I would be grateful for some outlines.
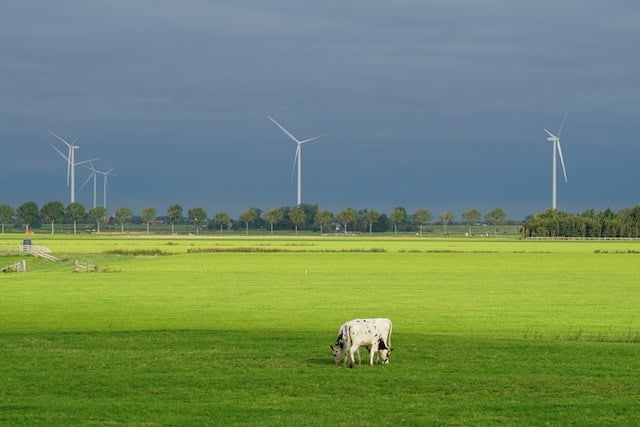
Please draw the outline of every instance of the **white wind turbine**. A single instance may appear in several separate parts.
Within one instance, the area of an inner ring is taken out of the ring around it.
[[[547,140],[553,143],[552,183],[552,209],[557,209],[556,194],[557,168],[557,157],[559,156],[561,163],[565,182],[567,182],[567,176],[560,141],[560,135],[565,121],[568,113],[568,110],[567,110],[562,121],[559,129],[556,136],[546,129],[544,129],[548,135]]]
[[[106,210],[107,206],[107,187],[108,177],[109,175],[118,176],[110,173],[118,166],[114,166],[114,167],[105,172],[105,171],[94,170],[96,174],[102,174],[103,176],[103,206]]]
[[[302,160],[301,149],[302,144],[309,142],[327,135],[325,134],[314,137],[304,140],[300,141],[289,132],[274,119],[270,116],[266,116],[274,123],[297,145],[296,152],[294,159],[294,167],[297,161],[297,206],[301,205],[302,201],[302,168],[301,164]]]
[[[95,169],[92,161],[89,161],[90,166],[86,168],[91,170],[91,174],[89,176],[81,186],[79,190],[79,191],[88,183],[91,178],[93,178],[93,208],[96,208],[97,204],[96,199],[97,189],[96,191],[97,172],[99,172]]]
[[[70,143],[52,131],[50,129],[48,132],[56,138],[65,144],[68,148],[68,155],[66,156],[57,148],[52,144],[51,144],[54,149],[67,161],[67,185],[70,186],[70,202],[73,203],[75,202],[75,166],[81,164],[91,161],[92,160],[88,160],[80,162],[75,162],[75,150],[79,149],[79,145],[75,145],[80,136],[76,137],[72,143]]]

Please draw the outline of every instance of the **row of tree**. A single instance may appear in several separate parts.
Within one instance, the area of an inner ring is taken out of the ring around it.
[[[125,225],[132,222],[146,224],[148,233],[151,223],[159,221],[172,224],[172,233],[175,233],[175,224],[193,223],[196,234],[204,228],[242,228],[248,233],[250,229],[268,229],[273,233],[274,229],[306,230],[352,232],[398,232],[415,231],[422,234],[424,227],[432,225],[434,220],[432,213],[427,209],[418,209],[411,215],[400,205],[387,215],[374,209],[357,210],[348,208],[336,214],[326,210],[319,210],[317,205],[303,204],[299,206],[275,208],[265,211],[251,207],[241,214],[238,220],[233,220],[227,212],[221,211],[210,217],[204,208],[196,207],[188,210],[185,218],[183,207],[177,204],[169,206],[165,215],[159,217],[155,207],[144,208],[137,217],[129,208],[123,207],[117,209],[111,217],[107,217],[107,210],[103,207],[92,208],[88,211],[80,202],[74,202],[65,207],[61,202],[55,201],[44,204],[40,209],[35,202],[27,202],[14,209],[9,205],[0,205],[0,220],[4,234],[5,224],[22,225],[26,230],[46,224],[50,225],[51,233],[55,233],[55,225],[62,223],[73,224],[74,233],[77,233],[77,224],[94,224],[98,232],[106,225],[119,225],[123,232]],[[506,223],[506,214],[501,208],[494,208],[483,216],[485,222],[496,227]],[[470,227],[479,223],[482,219],[482,213],[477,209],[470,209],[461,214],[461,222]],[[438,224],[442,225],[446,235],[448,225],[454,222],[455,217],[452,212],[446,211],[439,214]]]
[[[603,211],[597,212],[592,209],[577,214],[573,214],[558,210],[550,209],[527,218],[523,225],[525,237],[570,237],[593,238],[640,238],[640,204],[630,208],[625,208],[615,212],[609,208]]]

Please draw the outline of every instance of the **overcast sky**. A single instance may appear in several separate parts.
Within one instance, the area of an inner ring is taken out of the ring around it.
[[[558,208],[575,213],[590,209],[619,209],[639,204],[640,110],[640,4],[636,1],[420,1],[175,1],[149,0],[69,1],[7,0],[0,15],[0,134],[2,157],[0,204],[69,202],[65,161],[50,145],[66,153],[64,145],[49,134],[49,129],[70,140],[81,134],[76,161],[99,157],[94,166],[102,171],[117,166],[108,184],[108,211],[125,205],[135,212],[152,205],[161,215],[175,202],[185,209],[201,206],[211,214],[224,210],[236,218],[250,206],[265,210],[296,204],[296,179],[292,174],[295,146],[266,116],[271,115],[300,140],[329,132],[329,135],[303,146],[303,201],[336,213],[348,207],[389,212],[398,205],[410,212],[427,207],[435,216],[448,209],[459,219],[462,212],[475,207],[483,213],[500,206],[512,220],[551,208],[552,147],[543,128],[557,132],[566,110],[570,109],[560,137],[569,181],[558,178]],[[92,185],[77,192],[76,200],[92,208]],[[76,187],[80,187],[91,173],[78,165]],[[101,177],[98,181],[98,202],[103,200]]]

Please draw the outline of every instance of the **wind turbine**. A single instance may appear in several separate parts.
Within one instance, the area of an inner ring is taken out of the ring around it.
[[[103,175],[103,206],[106,210],[107,206],[107,187],[108,177],[111,173],[117,166],[117,165],[105,172],[103,171],[95,170],[95,173],[98,173]],[[114,174],[113,176],[118,176]]]
[[[560,141],[560,135],[569,110],[567,109],[556,136],[546,129],[544,129],[548,135],[547,140],[553,143],[552,183],[552,209],[556,210],[557,206],[556,198],[557,164],[557,157],[559,156],[562,167],[565,182],[568,182],[567,177]]]
[[[317,136],[301,141],[296,138],[274,119],[270,115],[266,116],[281,129],[287,137],[288,136],[297,146],[296,151],[294,159],[294,167],[297,161],[297,205],[300,206],[302,202],[302,168],[301,164],[302,160],[301,148],[302,144],[309,142],[327,135],[325,134]]]
[[[93,178],[93,208],[96,208],[97,204],[96,200],[96,196],[97,190],[96,191],[97,170],[95,169],[92,161],[89,161],[90,167],[86,168],[91,170],[91,174],[89,176],[81,186],[79,189],[80,190],[88,183],[91,178]]]
[[[65,144],[68,148],[68,155],[66,156],[57,148],[52,144],[51,144],[54,149],[67,161],[67,186],[70,186],[70,202],[73,203],[75,202],[75,166],[81,164],[91,161],[92,160],[88,160],[80,162],[75,162],[75,150],[79,149],[79,146],[75,144],[81,135],[75,138],[72,143],[70,143],[52,131],[50,129],[48,132],[56,138]]]

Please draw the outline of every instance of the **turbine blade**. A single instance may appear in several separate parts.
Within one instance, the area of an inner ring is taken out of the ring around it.
[[[560,136],[562,129],[568,114],[569,110],[569,108],[567,108],[567,109],[564,116],[562,121],[557,135]]]
[[[270,116],[268,115],[267,117],[281,129],[291,140],[298,144],[300,144],[300,141],[299,141],[289,132],[274,119]]]
[[[108,175],[109,173],[110,175],[112,171],[118,167],[118,165],[117,165],[113,167],[106,172],[104,173]],[[114,175],[112,176],[116,176],[118,175]]]
[[[84,161],[76,162],[75,165],[80,165],[85,163],[94,161],[95,160],[100,160],[100,158],[95,158],[93,159],[86,160]],[[89,169],[93,170],[93,166],[91,163],[91,168]]]
[[[68,162],[69,162],[69,158],[66,156],[52,144],[51,145],[54,149],[61,156]]]
[[[54,136],[56,138],[65,144],[69,147],[70,147],[73,145],[71,144],[61,137],[54,132],[50,130],[47,131]]]
[[[562,167],[565,182],[568,182],[567,177],[565,166],[563,158],[563,155],[560,142],[558,139],[557,144],[558,152]]]
[[[556,136],[550,132],[545,128],[544,130],[550,137],[555,138],[556,138]]]
[[[73,144],[74,145],[85,132],[86,129],[83,129],[79,135],[74,139]]]
[[[85,181],[80,187],[78,191],[82,190],[83,187],[84,189],[84,187],[90,180],[94,174],[95,173],[91,173]]]
[[[293,181],[293,176],[294,178],[296,164],[299,160],[300,152],[301,149],[300,144],[298,144],[295,154],[292,166],[291,177],[291,181]]]
[[[330,133],[326,133],[315,137],[304,140],[299,142],[299,144],[301,144],[313,141],[314,140],[321,138],[329,134]]]

